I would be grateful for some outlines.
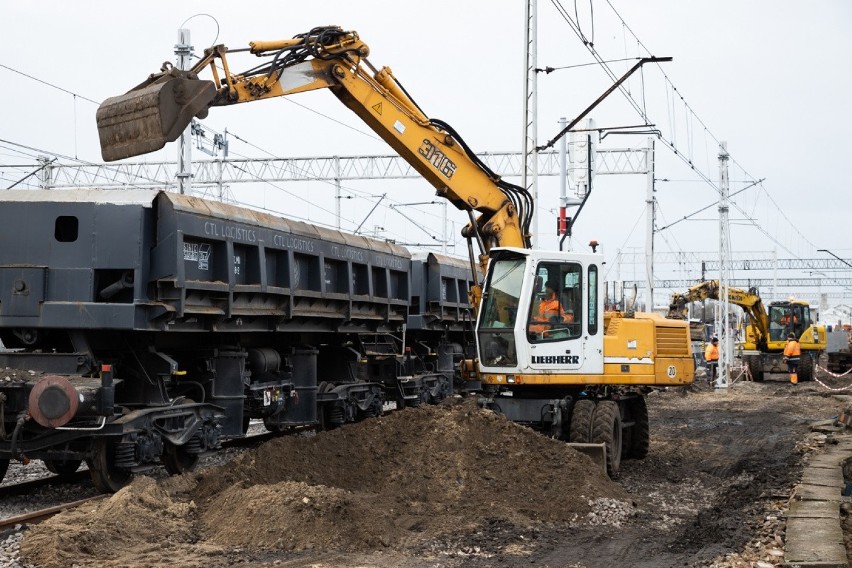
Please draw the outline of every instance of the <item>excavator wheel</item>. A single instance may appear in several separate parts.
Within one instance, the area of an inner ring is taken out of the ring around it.
[[[586,398],[575,403],[571,417],[569,435],[569,441],[572,443],[589,443],[591,440],[591,429],[592,419],[595,409],[595,402]]]
[[[797,374],[799,382],[803,382],[812,381],[814,377],[814,372],[815,368],[814,359],[809,353],[803,353],[801,356]]]
[[[755,382],[763,382],[764,379],[764,375],[762,358],[758,356],[745,356],[743,359],[748,369],[752,379]]]
[[[610,479],[617,479],[620,475],[620,468],[622,449],[622,424],[620,411],[617,402],[609,400],[604,400],[597,403],[592,420],[592,443],[604,444],[606,448],[606,468]]]

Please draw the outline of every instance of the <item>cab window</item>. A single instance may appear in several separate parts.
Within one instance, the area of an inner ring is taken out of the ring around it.
[[[517,365],[517,353],[514,335],[514,328],[518,313],[518,309],[525,270],[525,260],[521,258],[496,259],[491,265],[483,299],[482,314],[479,327],[480,356],[484,365],[488,367],[512,367]]]
[[[527,329],[527,336],[531,343],[558,341],[580,337],[582,329],[583,317],[583,278],[582,265],[575,263],[565,263],[543,262],[538,265],[532,293]]]
[[[588,306],[587,310],[588,318],[588,331],[590,335],[595,335],[598,330],[598,315],[597,311],[598,301],[598,271],[597,266],[591,265],[588,269]]]

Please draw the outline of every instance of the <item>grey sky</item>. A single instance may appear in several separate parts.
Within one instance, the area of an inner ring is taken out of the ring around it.
[[[606,60],[645,55],[615,15],[613,6],[653,55],[674,57],[674,62],[648,68],[629,82],[630,93],[645,106],[651,120],[703,173],[718,181],[717,147],[699,120],[720,140],[725,140],[734,161],[729,172],[734,192],[748,180],[767,178],[763,186],[741,193],[731,219],[754,218],[764,231],[737,220],[730,231],[734,251],[777,251],[778,257],[820,258],[822,248],[850,258],[848,176],[844,169],[850,154],[852,82],[852,4],[841,0],[816,2],[762,1],[593,0],[576,4],[563,1],[562,6]],[[433,1],[429,3],[347,2],[330,0],[309,4],[259,1],[239,6],[231,2],[4,2],[0,8],[1,79],[0,187],[7,187],[25,171],[8,166],[34,163],[33,153],[18,144],[88,162],[100,162],[92,103],[128,90],[172,57],[177,28],[194,14],[211,14],[218,22],[218,41],[235,49],[253,40],[287,38],[318,25],[335,24],[358,31],[370,48],[373,65],[389,66],[428,115],[450,122],[476,151],[517,151],[521,145],[524,3],[516,1]],[[214,110],[204,124],[217,131],[227,129],[276,156],[324,156],[392,153],[329,93],[309,93],[295,98]],[[616,251],[639,252],[644,246],[645,179],[640,176],[600,176],[576,227],[575,249],[594,238],[602,243],[614,279]],[[573,118],[612,83],[597,65],[539,75],[539,141],[544,142],[557,132],[559,117]],[[658,140],[657,178],[682,181],[657,182],[660,228],[714,201],[716,192]],[[274,187],[233,188],[236,199],[332,224],[333,189],[326,183],[288,185],[304,202]],[[539,67],[576,65],[594,60],[551,1],[539,0]],[[358,182],[350,185],[357,198],[347,201],[344,228],[354,229],[376,201],[365,195],[386,193],[397,203],[428,200],[434,192],[425,182]],[[717,251],[718,241],[715,207],[658,235],[658,252]],[[387,237],[410,242],[428,240],[428,234],[440,234],[438,206],[408,210],[417,224],[381,207],[364,226],[384,226]],[[641,118],[620,93],[615,93],[592,115],[599,127],[640,124]],[[539,208],[542,246],[555,247],[553,232],[558,182],[543,178]],[[196,16],[187,23],[197,52],[215,40],[216,26],[210,17]],[[601,147],[643,146],[645,137],[609,136]],[[642,269],[627,256],[617,271],[621,279],[641,277]],[[659,265],[658,277],[679,278],[686,274],[676,265]],[[255,147],[233,142],[232,151],[243,156],[264,157]],[[77,98],[14,72],[10,68],[75,93]],[[171,146],[147,159],[172,159],[177,151]],[[618,62],[611,65],[619,76],[633,62]],[[456,232],[466,217],[453,211]],[[661,79],[666,72],[677,93]]]

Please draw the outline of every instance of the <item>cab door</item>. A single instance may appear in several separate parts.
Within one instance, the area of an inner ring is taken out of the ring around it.
[[[529,355],[529,369],[536,374],[603,373],[603,332],[600,328],[602,300],[599,290],[598,265],[592,255],[572,255],[571,260],[540,260],[535,263],[532,292],[526,323],[525,337]]]

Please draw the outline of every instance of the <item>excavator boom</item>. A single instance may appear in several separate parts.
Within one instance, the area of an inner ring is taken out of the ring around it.
[[[745,290],[728,287],[728,302],[740,306],[748,315],[756,334],[757,345],[765,345],[769,335],[769,320],[761,298],[755,289]],[[677,293],[673,294],[667,317],[674,319],[685,319],[687,315],[688,304],[706,299],[719,300],[721,296],[721,288],[718,280],[709,280],[691,287],[683,294]]]

